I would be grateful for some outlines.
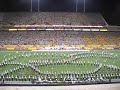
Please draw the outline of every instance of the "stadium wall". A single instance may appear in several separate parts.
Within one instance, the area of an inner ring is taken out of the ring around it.
[[[76,50],[74,49],[78,50],[76,49],[80,50],[83,49],[85,50],[100,49],[111,49],[120,48],[120,44],[119,46],[115,45],[76,45],[68,46],[66,45],[63,47],[61,49],[59,45],[55,45],[55,47],[51,47],[50,45],[0,45],[0,49],[3,50],[37,50],[46,49],[50,49],[48,50],[52,49],[55,50],[53,49],[57,49],[61,50],[59,49],[72,50],[70,49]]]

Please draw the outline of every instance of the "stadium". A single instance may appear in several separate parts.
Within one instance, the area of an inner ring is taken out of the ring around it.
[[[63,85],[61,86],[72,85],[80,85],[99,84],[103,84],[120,83],[120,27],[116,25],[111,25],[107,22],[110,20],[104,18],[104,16],[97,6],[89,9],[90,6],[88,0],[76,0],[72,0],[75,2],[70,2],[70,6],[69,5],[63,8],[58,4],[64,2],[56,2],[55,7],[53,6],[54,4],[47,5],[46,8],[41,5],[42,0],[26,0],[24,5],[23,0],[19,0],[16,4],[19,8],[13,4],[13,8],[4,7],[0,6],[0,67],[0,85],[3,86],[10,86],[8,85],[17,86],[25,85],[30,86],[56,86]],[[18,3],[24,7],[20,8]],[[97,4],[99,7],[99,0]],[[50,1],[55,3],[54,0]],[[81,3],[84,4],[80,7]],[[73,8],[69,7],[73,5]],[[64,8],[68,8],[68,9],[64,10]],[[0,2],[5,3],[4,1]],[[92,5],[96,3],[90,4]]]

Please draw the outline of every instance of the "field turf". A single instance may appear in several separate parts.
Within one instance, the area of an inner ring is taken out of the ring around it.
[[[48,78],[61,78],[66,77],[70,75],[72,75],[77,78],[83,78],[88,76],[95,77],[101,76],[105,78],[112,77],[110,78],[115,78],[120,75],[120,50],[94,50],[90,51],[49,51],[0,51],[0,78],[6,78],[11,77],[14,79],[20,77],[25,78],[25,80],[29,80],[29,78],[33,78],[37,80],[39,76],[40,77],[43,79]]]

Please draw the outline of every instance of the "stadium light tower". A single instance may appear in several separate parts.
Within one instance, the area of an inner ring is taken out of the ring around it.
[[[31,13],[32,11],[32,1],[34,0],[31,0]]]
[[[78,12],[78,0],[76,0],[76,12]]]
[[[84,14],[86,11],[86,0],[84,0],[83,2],[84,6],[83,4],[84,7],[83,8]],[[76,12],[78,12],[78,0],[76,0]]]
[[[39,6],[40,0],[38,0],[38,11],[39,13],[40,4]]]
[[[86,0],[84,0],[84,14],[86,11]]]

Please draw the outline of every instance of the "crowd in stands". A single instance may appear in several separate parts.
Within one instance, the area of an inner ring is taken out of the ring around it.
[[[48,45],[52,46],[57,45],[118,45],[119,47],[120,41],[120,32],[88,32],[72,31],[17,31],[13,32],[5,31],[0,31],[0,45]]]
[[[7,13],[0,13],[0,17],[1,19],[0,21],[4,23],[1,24],[12,25],[90,25],[95,26],[104,25],[102,26],[106,25],[106,23],[103,18],[101,14],[97,13],[80,13],[64,12],[39,12],[41,13],[36,12],[32,13],[24,12],[11,12]]]

